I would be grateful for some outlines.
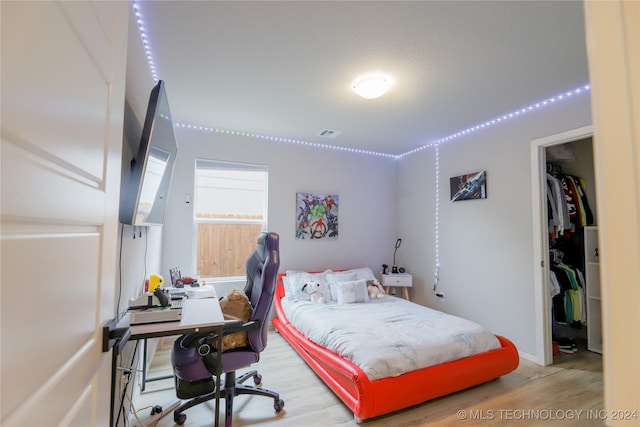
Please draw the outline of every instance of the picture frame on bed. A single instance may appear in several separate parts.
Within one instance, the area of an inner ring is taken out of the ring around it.
[[[477,199],[483,199],[487,198],[486,181],[486,171],[480,171],[453,177],[450,178],[450,189],[451,201],[457,201]]]
[[[335,194],[319,194],[304,192],[298,192],[296,195],[296,239],[338,239],[338,232],[339,195]]]

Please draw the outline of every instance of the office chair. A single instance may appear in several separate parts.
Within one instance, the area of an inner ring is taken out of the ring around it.
[[[261,376],[256,370],[252,370],[236,378],[236,371],[249,366],[259,361],[260,353],[266,348],[268,317],[273,301],[279,266],[279,237],[277,233],[263,232],[259,236],[256,248],[246,261],[246,269],[247,281],[244,290],[252,306],[252,313],[249,322],[243,324],[238,320],[225,321],[224,334],[247,331],[249,346],[226,351],[221,354],[221,373],[225,374],[220,390],[220,398],[225,400],[225,427],[231,427],[234,397],[243,394],[261,395],[273,398],[275,411],[279,412],[284,408],[284,403],[276,392],[257,387],[261,382]],[[215,379],[217,356],[215,346],[217,342],[217,335],[202,333],[181,335],[174,344],[171,357],[177,396],[181,399],[191,399],[174,410],[174,422],[181,426],[186,420],[186,416],[183,412],[191,407],[215,398]],[[253,378],[255,386],[242,384],[249,378]]]

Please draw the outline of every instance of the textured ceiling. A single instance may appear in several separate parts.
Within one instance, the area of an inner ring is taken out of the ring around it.
[[[137,1],[159,78],[165,81],[175,122],[394,154],[401,154],[451,134],[588,83],[582,2],[572,1],[408,1]],[[385,72],[395,80],[389,93],[376,100],[361,99],[350,89],[355,77],[371,71]],[[335,139],[316,136],[323,128],[341,132]]]

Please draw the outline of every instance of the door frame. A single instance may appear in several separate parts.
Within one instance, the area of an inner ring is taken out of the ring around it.
[[[532,201],[534,260],[534,289],[536,346],[536,363],[545,366],[553,363],[552,332],[550,313],[551,309],[549,275],[549,262],[546,180],[546,148],[588,138],[593,136],[593,126],[590,125],[538,139],[531,140]]]

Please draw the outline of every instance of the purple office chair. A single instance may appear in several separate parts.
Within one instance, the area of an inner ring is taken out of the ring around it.
[[[221,356],[221,372],[225,376],[220,391],[220,398],[225,400],[226,405],[225,418],[225,427],[232,427],[233,397],[244,394],[260,395],[274,398],[274,410],[279,413],[285,405],[276,392],[257,387],[261,382],[261,376],[256,370],[252,370],[236,378],[236,370],[250,366],[259,361],[260,353],[266,348],[268,319],[273,300],[279,266],[279,237],[277,233],[263,232],[258,238],[257,246],[246,262],[247,281],[244,290],[252,305],[252,313],[250,321],[244,324],[240,320],[225,321],[224,334],[247,331],[249,346],[223,352]],[[186,420],[186,416],[183,412],[191,407],[215,398],[215,378],[217,355],[214,346],[217,341],[217,335],[198,333],[184,335],[177,339],[172,350],[172,361],[177,397],[181,399],[191,399],[174,410],[174,422],[181,426]],[[242,384],[249,378],[253,378],[255,386]]]

